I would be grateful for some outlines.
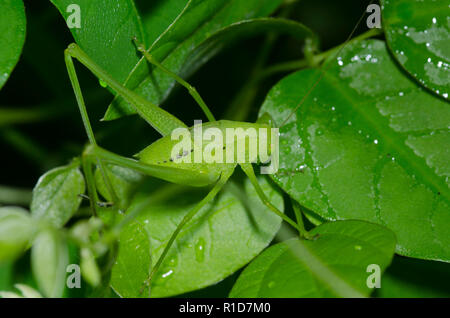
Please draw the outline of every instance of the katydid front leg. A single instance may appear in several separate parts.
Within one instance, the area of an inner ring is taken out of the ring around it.
[[[201,108],[207,117],[209,121],[216,121],[216,120],[208,107],[196,89],[182,78],[165,67],[160,63],[146,50],[144,45],[138,42],[136,37],[133,37],[133,41],[134,41],[138,50],[143,54],[147,61],[158,68],[162,71],[170,76],[181,85],[185,87]]]
[[[234,167],[228,169],[224,171],[219,179],[212,189],[204,199],[199,203],[184,217],[170,237],[162,253],[158,259],[150,274],[148,278],[144,283],[143,288],[146,286],[151,286],[151,282],[157,272],[178,235],[184,226],[206,205],[213,200],[223,187],[234,172]],[[143,290],[143,289],[141,288],[141,294]]]
[[[93,131],[90,123],[85,104],[73,62],[71,57],[65,51],[65,60],[68,73],[76,98],[77,102],[86,132],[91,145],[95,146],[97,145]],[[86,178],[88,189],[93,202],[97,202],[98,198],[95,188],[95,182],[92,176],[92,163],[91,158],[87,158],[83,156],[83,168]],[[102,174],[109,193],[114,202],[119,202],[116,194],[107,175],[107,170],[99,159],[97,159],[98,166]],[[96,208],[95,204],[91,204],[94,214],[96,214]]]
[[[252,165],[249,163],[241,163],[240,165],[242,169],[249,179],[256,191],[260,199],[270,210],[281,218],[295,228],[299,230],[298,225],[282,212],[275,207],[270,201],[267,197],[262,189],[254,172]]]
[[[90,203],[91,208],[95,217],[96,216],[98,215],[97,210],[97,204],[96,204],[99,200],[98,195],[96,189],[94,177],[92,171],[92,160],[93,159],[88,156],[83,155],[82,158],[82,167],[86,181],[88,194],[88,198]]]

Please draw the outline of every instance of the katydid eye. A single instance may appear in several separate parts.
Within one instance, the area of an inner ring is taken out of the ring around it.
[[[189,153],[189,151],[185,150],[181,149],[183,150],[180,150],[176,158],[179,159],[183,157],[188,155]],[[192,148],[190,152],[194,151],[193,150]]]

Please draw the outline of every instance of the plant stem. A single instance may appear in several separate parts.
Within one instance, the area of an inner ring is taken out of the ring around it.
[[[261,51],[252,69],[249,77],[245,84],[240,89],[232,101],[230,106],[223,117],[226,118],[237,121],[241,121],[247,118],[254,100],[258,92],[259,76],[269,56],[272,47],[277,37],[276,34],[269,34],[266,38],[262,46]]]
[[[229,119],[236,121],[241,121],[246,120],[259,90],[258,84],[260,83],[259,79],[259,75],[263,70],[270,56],[274,44],[278,38],[278,34],[274,33],[269,33],[265,38],[260,50],[261,52],[257,57],[246,83],[243,85],[235,96],[223,117]],[[288,18],[295,4],[299,0],[288,0],[283,4],[282,8],[277,16],[279,18]]]
[[[260,76],[260,80],[273,75],[277,73],[284,72],[288,72],[298,70],[306,67],[310,65],[310,61],[307,59],[298,60],[290,61],[278,64],[266,69]],[[319,64],[325,60],[330,56],[337,52],[341,49],[346,45],[353,42],[360,41],[382,34],[382,29],[372,29],[354,38],[348,42],[339,45],[331,49],[319,54],[315,55],[312,62],[316,64]]]

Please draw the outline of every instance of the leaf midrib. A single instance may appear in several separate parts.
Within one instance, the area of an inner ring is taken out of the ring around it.
[[[162,64],[178,49],[189,39],[191,38],[194,33],[198,32],[198,30],[204,27],[204,25],[208,23],[223,11],[229,4],[234,1],[228,1],[215,13],[206,19],[195,29],[182,41],[177,44],[173,49],[169,51],[165,57],[159,62]],[[141,57],[141,58],[132,69],[126,79],[123,85],[126,85],[133,75],[136,69],[145,61],[145,57]],[[182,14],[184,14],[186,10],[191,3],[191,0],[182,11],[178,17],[174,20],[162,34],[163,35],[167,33],[173,26],[176,21],[180,18]],[[133,89],[136,90],[141,88],[143,84],[148,82],[148,77],[143,78],[145,79],[140,80],[138,85]],[[159,42],[159,41],[163,39],[161,35],[161,37],[159,37],[152,43],[151,48],[152,50]],[[150,71],[151,75],[154,71]],[[115,103],[113,101],[111,104]]]
[[[353,112],[359,114],[366,123],[369,128],[377,132],[385,142],[386,146],[395,152],[413,168],[428,185],[430,188],[434,189],[434,193],[440,192],[442,196],[448,201],[450,201],[450,191],[447,185],[435,173],[432,168],[427,165],[425,159],[417,156],[411,148],[407,146],[405,138],[401,138],[399,134],[394,131],[387,123],[386,125],[387,118],[383,116],[377,111],[366,112],[364,107],[358,107],[358,105],[341,86],[337,78],[328,72],[323,79],[329,83],[334,89],[338,90],[341,95],[348,103],[351,107]],[[401,164],[401,160],[396,162],[412,177],[411,170]],[[385,131],[390,131],[392,134],[386,134]],[[374,108],[366,108],[372,110]],[[400,145],[404,145],[404,147],[398,146]]]
[[[329,288],[333,292],[344,297],[364,297],[366,296],[356,289],[344,279],[343,279],[319,257],[301,240],[295,240],[298,242],[298,246],[304,252],[299,251],[304,255],[294,255],[305,267],[311,275]],[[292,249],[288,245],[288,251],[297,254]]]

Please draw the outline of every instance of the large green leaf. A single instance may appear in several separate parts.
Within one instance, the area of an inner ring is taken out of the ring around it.
[[[0,263],[6,260],[12,259],[22,252],[26,247],[34,232],[34,227],[29,214],[26,210],[18,207],[0,207]]]
[[[422,84],[444,98],[448,99],[450,92],[450,40],[449,3],[445,0],[382,0],[383,14],[383,24],[388,44],[392,52],[402,66]]]
[[[240,21],[222,29],[216,32],[195,48],[195,49],[190,55],[181,73],[185,76],[197,68],[226,47],[230,46],[249,37],[255,36],[261,34],[268,33],[285,34],[293,37],[302,42],[308,39],[313,40],[312,44],[317,45],[318,40],[313,32],[308,28],[302,24],[291,20],[276,18],[257,18],[255,19]]]
[[[381,283],[381,288],[376,291],[375,296],[387,298],[404,298],[441,297],[450,297],[450,287],[448,283],[450,280],[450,264],[446,263],[427,261],[396,256],[393,262],[384,274]]]
[[[450,123],[450,109],[447,103],[422,89],[400,71],[390,57],[384,42],[376,40],[352,43],[344,49],[336,60],[327,60],[331,64],[322,80],[300,108],[280,130],[280,171],[272,177],[290,196],[315,213],[315,219],[361,219],[385,225],[396,233],[398,239],[397,252],[403,255],[427,259],[450,261],[450,201],[449,179],[450,173],[449,129]],[[269,112],[278,125],[282,125],[319,77],[319,70],[304,70],[286,77],[271,90],[260,112]]]
[[[151,1],[141,0],[137,0],[136,4],[142,17],[142,22],[145,34],[145,39],[148,44],[152,44],[164,33],[180,14],[189,2],[189,0],[155,0]]]
[[[134,36],[144,39],[143,28],[133,0],[50,0],[58,9],[66,20],[73,12],[67,12],[69,5],[78,5],[80,9],[81,27],[70,29],[75,40],[80,47],[98,64],[109,73],[112,77],[120,82],[124,82],[128,74],[139,60],[132,38]]]
[[[151,291],[147,288],[141,291],[142,283],[150,276],[151,264],[150,239],[144,224],[137,222],[131,222],[121,231],[120,238],[120,245],[119,254],[112,271],[111,282],[111,286],[118,295],[125,298],[136,297],[141,297],[148,298]]]
[[[378,225],[361,221],[339,221],[322,224],[311,232],[319,237],[312,241],[293,239],[272,246],[255,259],[243,272],[232,289],[230,297],[244,297],[248,298],[259,297],[355,297],[368,296],[372,291],[366,283],[373,270],[370,265],[375,264],[379,266],[380,273],[385,270],[392,260],[396,244],[395,235],[387,229]]]
[[[54,226],[63,226],[72,216],[78,209],[81,202],[80,194],[84,194],[85,186],[84,178],[75,162],[70,165],[53,169],[44,174],[38,181],[33,191],[33,195],[30,209],[34,218],[51,222]]]
[[[190,0],[180,14],[167,30],[150,45],[152,55],[171,71],[178,73],[183,67],[187,58],[194,48],[216,31],[241,20],[266,16],[272,13],[282,1],[278,0],[248,0],[244,1],[238,0]],[[127,81],[127,86],[156,104],[160,104],[167,96],[174,84],[174,80],[166,74],[158,70],[153,70],[152,76],[148,76],[143,67],[146,63],[142,58],[138,65],[134,68]],[[105,116],[106,120],[114,119],[134,112],[130,106],[120,98],[116,98],[109,108]],[[193,73],[194,69],[184,69],[187,74]],[[158,11],[148,13],[151,19],[153,14],[158,14]]]
[[[22,0],[2,0],[0,3],[0,31],[1,29],[0,38],[0,90],[7,80],[19,59],[25,39],[26,27],[26,19],[24,7]]]
[[[156,274],[152,284],[151,297],[160,297],[176,295],[211,285],[231,274],[247,263],[269,244],[280,227],[280,218],[275,215],[262,204],[250,183],[246,181],[245,190],[236,185],[229,183],[213,202],[202,209],[196,217],[184,227],[168,254],[162,266]],[[206,195],[205,190],[190,188],[163,200],[155,201],[152,197],[155,193],[154,187],[137,194],[127,213],[140,213],[136,221],[143,224],[150,237],[153,264],[158,259],[171,235],[184,216]],[[136,295],[143,285],[142,274],[142,264],[129,262],[127,268],[129,275],[121,271],[123,282],[116,280],[113,286],[119,294]],[[137,244],[131,240],[124,240],[125,247],[122,241],[119,248],[129,251],[136,250],[134,258],[141,258],[148,248],[147,244]],[[274,205],[282,209],[283,205],[281,196],[261,177],[261,184],[267,196]],[[119,290],[118,286],[125,286],[123,290]],[[134,279],[128,279],[131,274]],[[126,286],[126,282],[132,285]]]
[[[32,250],[31,258],[32,270],[41,291],[48,297],[61,297],[65,287],[66,268],[68,264],[68,249],[67,244],[63,237],[61,237],[59,233],[51,229],[41,231],[35,241]]]

